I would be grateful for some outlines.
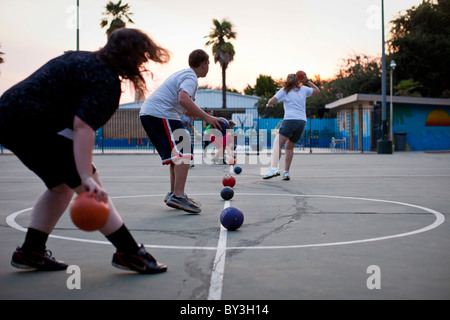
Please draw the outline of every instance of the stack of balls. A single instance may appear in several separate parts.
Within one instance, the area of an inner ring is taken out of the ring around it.
[[[220,216],[220,221],[223,227],[230,231],[234,231],[241,227],[244,221],[244,217],[243,213],[239,208],[229,206],[223,210]],[[222,183],[224,187],[220,194],[223,199],[227,201],[231,200],[234,196],[234,192],[233,188],[236,183],[236,179],[231,174],[227,174],[222,178]],[[239,174],[242,172],[242,168],[237,165],[234,169],[234,174]]]

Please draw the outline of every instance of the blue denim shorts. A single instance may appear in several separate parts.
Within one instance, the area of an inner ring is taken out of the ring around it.
[[[306,121],[302,120],[283,120],[279,130],[279,133],[288,138],[288,139],[294,143],[298,143],[300,140],[304,132],[306,125]]]

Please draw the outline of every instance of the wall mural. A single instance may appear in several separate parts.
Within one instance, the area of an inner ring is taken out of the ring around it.
[[[402,132],[407,134],[406,143],[406,151],[437,150],[450,150],[450,107],[444,107],[440,106],[437,108],[412,105],[394,105],[394,134]]]

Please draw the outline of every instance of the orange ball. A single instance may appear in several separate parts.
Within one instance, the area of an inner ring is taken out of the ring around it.
[[[96,196],[94,193],[90,198],[87,191],[78,195],[73,201],[70,207],[70,215],[73,222],[79,229],[86,231],[95,231],[101,229],[106,223],[108,219],[109,215],[109,206],[105,202],[96,200]]]

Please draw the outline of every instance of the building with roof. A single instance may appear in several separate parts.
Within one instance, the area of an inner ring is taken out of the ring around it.
[[[239,128],[245,129],[250,128],[255,128],[256,126],[255,122],[258,117],[257,104],[260,98],[256,96],[243,95],[238,93],[228,92],[227,91],[226,98],[227,109],[222,108],[223,103],[222,98],[222,91],[209,89],[199,89],[197,95],[196,102],[199,107],[206,111],[214,110],[214,115],[233,120]]]
[[[227,109],[222,109],[222,92],[218,90],[204,89],[199,89],[195,101],[199,107],[206,111],[214,110],[214,115],[218,117],[223,117],[236,122],[238,128],[247,129],[256,127],[255,122],[258,117],[257,107],[255,107],[260,97],[243,95],[238,93],[227,92]],[[141,124],[139,118],[140,105],[136,102],[131,102],[122,104],[110,120],[109,120],[98,134],[104,139],[122,139],[124,144],[145,144],[148,137]]]
[[[222,109],[222,91],[218,90],[208,89],[199,89],[195,101],[197,105],[201,108],[205,110],[212,109]],[[227,109],[251,109],[255,108],[258,101],[260,97],[254,96],[245,95],[238,93],[228,92],[226,93],[227,105]],[[131,102],[129,103],[121,104],[120,107],[122,109],[138,109],[141,107],[135,102]]]
[[[195,101],[198,106],[207,112],[213,110],[215,116],[224,118],[235,121],[238,126],[244,129],[254,127],[254,119],[257,118],[257,102],[259,101],[259,97],[240,94],[239,93],[227,92],[227,108],[223,109],[222,106],[222,91],[209,89],[199,89]],[[127,103],[121,104],[117,113],[133,113],[138,115],[140,107],[140,105],[136,102]]]
[[[450,150],[450,99],[394,96],[393,101],[393,140],[397,151],[409,150],[414,151],[437,150]],[[326,105],[326,109],[333,109],[337,111],[338,128],[341,139],[345,138],[351,150],[369,151],[377,149],[377,142],[381,137],[381,95],[355,94]],[[390,97],[387,97],[387,119],[390,120]]]
[[[199,89],[196,98],[196,102],[200,108],[205,109],[222,109],[222,91],[209,89]],[[227,92],[226,97],[227,104],[227,108],[238,109],[254,109],[260,97],[238,94],[240,93]]]

